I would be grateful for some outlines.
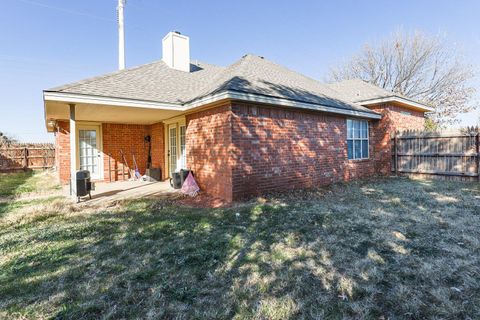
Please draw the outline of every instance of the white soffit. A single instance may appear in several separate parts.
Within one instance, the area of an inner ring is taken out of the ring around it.
[[[81,95],[68,93],[52,92],[44,92],[44,100],[47,104],[48,101],[66,103],[90,104],[125,107],[140,108],[145,108],[163,110],[187,111],[208,104],[227,99],[238,100],[290,107],[302,109],[360,117],[375,119],[380,119],[382,115],[372,112],[366,112],[355,110],[345,109],[285,99],[232,91],[226,91],[197,99],[183,105],[163,103],[158,102],[119,98],[115,98],[96,96]]]

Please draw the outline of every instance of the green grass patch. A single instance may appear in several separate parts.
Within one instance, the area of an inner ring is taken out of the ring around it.
[[[53,176],[50,172],[35,172],[31,171],[29,172],[7,173],[0,173],[0,196],[17,196],[25,193],[46,192],[60,189],[60,187]]]
[[[222,319],[276,319],[317,318],[321,319],[480,318],[480,190],[478,184],[397,179],[382,179],[366,182],[338,185],[316,192],[294,192],[287,195],[276,195],[228,209],[197,209],[151,200],[124,201],[112,207],[73,206],[60,198],[15,201],[0,204],[0,289],[0,318],[119,319],[149,318]]]

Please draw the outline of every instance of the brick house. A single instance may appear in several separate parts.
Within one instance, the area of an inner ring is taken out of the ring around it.
[[[60,181],[68,184],[73,173],[79,169],[90,169],[93,178],[100,181],[116,181],[120,179],[118,168],[122,166],[124,153],[131,167],[134,154],[141,174],[148,166],[161,168],[163,179],[168,179],[172,173],[182,168],[192,169],[203,192],[231,201],[277,189],[303,188],[376,175],[384,175],[390,173],[390,132],[399,129],[424,128],[424,112],[431,111],[430,107],[359,80],[353,80],[327,85],[292,71],[258,56],[246,55],[232,65],[224,67],[191,61],[189,55],[189,38],[171,31],[163,40],[163,59],[156,62],[65,85],[44,91],[45,119],[48,131],[55,133],[57,166]],[[150,135],[151,146],[143,139]]]

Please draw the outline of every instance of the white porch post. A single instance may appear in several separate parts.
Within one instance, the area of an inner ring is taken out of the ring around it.
[[[70,110],[70,176],[71,174],[70,183],[70,193],[73,199],[77,199],[76,176],[76,163],[77,155],[76,157],[77,152],[76,143],[77,129],[75,117],[75,112],[76,108],[75,104],[69,104]]]

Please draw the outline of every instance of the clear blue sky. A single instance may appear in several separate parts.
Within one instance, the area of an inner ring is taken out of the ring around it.
[[[359,50],[365,42],[383,39],[399,28],[405,31],[420,30],[433,35],[443,34],[448,42],[459,48],[469,62],[479,70],[480,60],[480,1],[418,1],[414,0],[380,1],[266,1],[251,0],[233,1],[180,1],[128,0],[125,13],[127,66],[135,66],[161,58],[161,39],[168,31],[177,30],[190,36],[191,58],[226,66],[247,53],[254,53],[320,80],[324,79],[330,67],[342,62]],[[42,90],[58,85],[115,70],[117,66],[116,0],[2,0],[0,12],[0,129],[26,141],[50,141],[54,138],[44,129]],[[479,112],[461,117],[464,124],[474,124]],[[475,82],[480,91],[478,78]]]

